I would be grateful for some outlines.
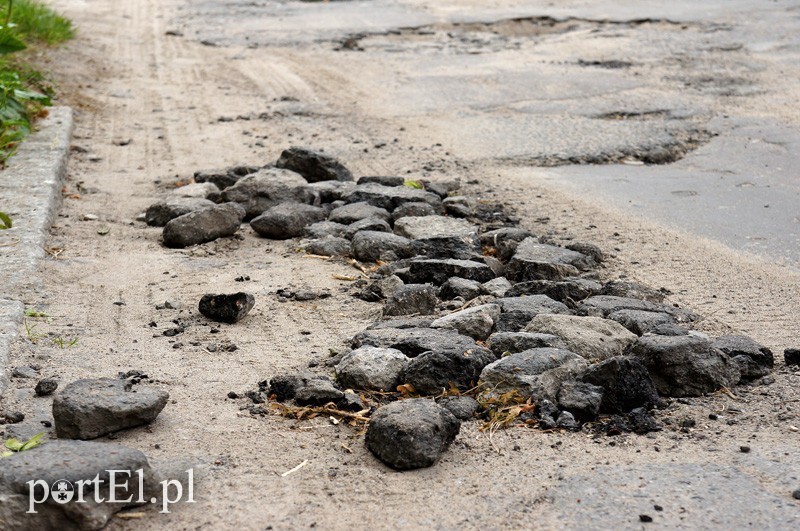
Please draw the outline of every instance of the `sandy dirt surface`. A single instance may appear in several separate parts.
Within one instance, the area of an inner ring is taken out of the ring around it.
[[[195,462],[197,503],[177,506],[168,516],[148,506],[142,519],[113,519],[111,529],[365,529],[408,528],[455,529],[640,527],[639,514],[649,514],[664,526],[689,528],[756,527],[787,528],[796,524],[800,508],[789,494],[800,486],[800,419],[800,375],[783,366],[782,349],[799,344],[800,274],[763,256],[748,255],[711,240],[648,219],[644,212],[623,212],[573,190],[553,185],[549,170],[467,155],[475,137],[457,131],[471,127],[450,107],[430,129],[415,111],[377,111],[386,93],[404,87],[415,76],[414,63],[399,56],[386,64],[335,52],[330,45],[204,45],[190,36],[165,35],[168,30],[180,29],[187,5],[177,0],[67,0],[55,2],[80,28],[77,39],[54,53],[49,66],[63,93],[62,101],[76,108],[74,144],[63,208],[49,244],[55,256],[42,265],[43,288],[24,302],[50,315],[37,323],[36,332],[79,342],[63,350],[47,339],[32,343],[23,335],[13,348],[11,364],[37,363],[65,383],[81,377],[114,377],[119,371],[142,370],[171,395],[171,401],[153,425],[120,433],[116,441],[143,450],[156,464]],[[514,429],[489,437],[468,422],[439,465],[403,474],[388,469],[370,455],[356,431],[320,418],[307,423],[248,414],[245,401],[225,398],[230,390],[240,393],[277,374],[306,367],[312,358],[326,356],[377,317],[381,307],[354,299],[334,276],[355,273],[348,264],[304,258],[294,242],[268,242],[244,227],[238,236],[184,250],[168,250],[159,243],[160,231],[134,219],[155,200],[195,171],[241,163],[267,164],[291,144],[318,147],[338,156],[356,175],[389,174],[463,179],[466,192],[514,206],[527,228],[563,241],[573,238],[594,242],[612,255],[604,274],[610,279],[622,276],[672,290],[671,300],[709,317],[700,326],[712,335],[736,329],[771,347],[777,358],[774,384],[675,403],[658,418],[672,420],[672,428],[646,436],[604,437]],[[214,332],[195,309],[202,293],[252,291],[257,306],[246,320]],[[13,380],[8,396],[32,419],[50,419],[50,400],[35,397],[24,380]],[[275,290],[289,286],[330,291],[331,297],[310,302],[279,302]],[[161,333],[182,319],[187,331],[171,339]],[[234,352],[208,351],[211,344],[236,344]],[[168,300],[182,302],[182,310],[155,309]],[[689,417],[697,426],[681,432],[676,425]],[[447,138],[437,138],[445,121],[453,126]],[[752,492],[753,507],[742,506],[740,497]],[[280,475],[305,461],[307,465],[287,477]]]

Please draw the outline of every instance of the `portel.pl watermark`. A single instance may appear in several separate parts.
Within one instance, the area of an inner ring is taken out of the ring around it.
[[[64,479],[57,480],[51,483],[40,479],[28,481],[29,505],[28,514],[37,514],[36,507],[49,499],[59,504],[76,503],[86,503],[91,500],[96,503],[144,504],[161,504],[160,513],[170,513],[169,507],[176,503],[194,503],[193,469],[187,469],[186,488],[186,495],[184,499],[184,484],[177,479],[160,481],[161,497],[145,498],[145,487],[144,470],[138,469],[134,471],[126,470],[106,470],[109,479],[101,479],[98,473],[93,479],[79,480],[74,483]]]

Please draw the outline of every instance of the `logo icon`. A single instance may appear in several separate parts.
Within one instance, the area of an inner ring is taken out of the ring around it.
[[[71,482],[62,479],[54,482],[51,487],[51,499],[60,504],[65,504],[71,501],[74,496],[74,488]]]

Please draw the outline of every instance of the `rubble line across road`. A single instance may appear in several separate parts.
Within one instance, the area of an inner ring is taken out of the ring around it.
[[[13,223],[12,229],[0,231],[0,270],[2,274],[2,286],[0,290],[0,397],[8,386],[7,363],[10,346],[17,334],[24,317],[24,305],[22,301],[29,290],[37,288],[40,282],[38,275],[41,260],[45,255],[46,242],[61,201],[61,190],[66,173],[73,125],[72,109],[68,107],[56,107],[50,109],[47,117],[37,122],[37,130],[28,137],[9,161],[7,166],[0,174],[0,210],[9,214]]]

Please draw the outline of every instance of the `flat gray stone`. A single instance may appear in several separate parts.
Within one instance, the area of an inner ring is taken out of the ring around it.
[[[437,291],[433,286],[426,284],[406,284],[393,291],[393,292],[388,298],[384,307],[383,314],[385,316],[424,315],[429,315],[435,313],[438,302]]]
[[[283,151],[274,166],[294,171],[299,174],[310,183],[325,181],[353,181],[353,177],[350,171],[341,163],[330,155],[300,147],[292,147]]]
[[[378,218],[388,222],[392,217],[385,209],[373,206],[365,202],[357,202],[344,205],[331,211],[329,218],[330,221],[348,225],[357,221],[369,218]]]
[[[442,328],[455,330],[459,333],[481,341],[487,339],[493,330],[495,322],[500,316],[500,307],[495,304],[485,304],[454,312],[435,320],[430,324],[431,328]]]
[[[568,315],[540,314],[532,319],[525,329],[526,332],[550,334],[560,337],[566,344],[568,349],[591,361],[601,361],[624,353],[629,346],[636,342],[637,336],[615,321],[594,317],[585,317]]]
[[[608,318],[619,323],[627,329],[640,336],[650,332],[655,332],[664,326],[677,325],[675,318],[667,313],[625,309],[613,312],[608,315]]]
[[[477,234],[477,226],[465,220],[449,217],[435,215],[422,217],[414,216],[409,216],[398,219],[395,223],[395,233],[411,239],[421,239],[441,237],[460,237],[471,236]]]
[[[489,347],[497,356],[501,356],[506,352],[515,353],[536,348],[544,348],[549,347],[553,348],[566,349],[566,345],[562,339],[555,335],[547,334],[524,332],[497,332],[488,337],[488,343]]]
[[[567,306],[562,303],[555,301],[544,295],[527,295],[529,296],[511,297],[507,297],[499,299],[495,302],[501,306],[502,314],[496,325],[497,331],[506,331],[513,332],[522,331],[534,317],[542,313],[551,314],[570,314],[571,310]]]
[[[305,244],[305,250],[308,254],[323,256],[349,256],[351,253],[351,242],[344,238],[332,236],[325,237],[311,241]]]
[[[515,390],[524,397],[533,396],[535,400],[546,398],[553,401],[563,381],[573,379],[588,366],[588,362],[579,355],[564,349],[546,348],[537,348],[506,356],[486,366],[480,376],[481,385],[492,393],[499,394]]]
[[[53,400],[53,415],[58,438],[77,439],[92,439],[127,428],[143,425],[152,422],[166,405],[169,395],[166,391],[154,387],[142,385],[132,385],[123,379],[82,379],[68,384]]]
[[[272,239],[283,240],[302,236],[305,232],[307,227],[326,218],[325,210],[311,205],[296,203],[283,203],[265,210],[262,214],[250,221],[250,225],[260,236]]]
[[[345,355],[335,367],[337,379],[343,387],[355,389],[368,389],[384,391],[394,391],[399,384],[403,371],[410,361],[406,355],[396,349],[365,346],[354,350]]]
[[[343,237],[348,226],[341,224],[328,221],[320,221],[310,225],[305,228],[305,235],[312,238],[323,238],[328,236],[337,237]]]
[[[391,233],[387,231],[383,231],[361,230],[354,235],[352,239],[352,254],[358,260],[366,262],[389,261],[393,261],[411,256],[412,252],[411,241],[406,238]]]
[[[238,231],[245,216],[245,209],[236,203],[226,203],[186,214],[173,219],[165,225],[162,235],[165,246],[173,248],[183,248],[208,242],[224,237],[232,236]]]
[[[206,182],[202,183],[193,183],[178,187],[171,191],[170,195],[174,198],[182,197],[187,198],[202,198],[214,201],[220,197],[220,189],[214,184],[210,182]]]
[[[148,207],[145,213],[145,221],[149,226],[162,227],[166,225],[171,220],[185,214],[196,211],[215,206],[215,203],[205,198],[180,197],[178,198],[171,198],[160,201]]]
[[[429,204],[436,209],[441,209],[441,199],[435,194],[422,190],[416,189],[406,186],[384,186],[374,183],[368,183],[357,186],[343,198],[347,203],[362,202],[366,202],[374,206],[379,207],[391,212],[403,204],[415,202],[424,202]]]
[[[425,202],[408,202],[410,203],[405,203],[397,207],[392,213],[392,218],[395,222],[401,218],[412,216],[418,217],[423,216],[434,216],[437,212],[436,208],[430,204]]]
[[[539,243],[536,238],[528,238],[519,244],[513,256],[507,266],[507,276],[511,281],[519,282],[537,280],[562,280],[568,277],[577,276],[580,271],[584,271],[596,266],[592,258],[577,252],[551,245]]]

